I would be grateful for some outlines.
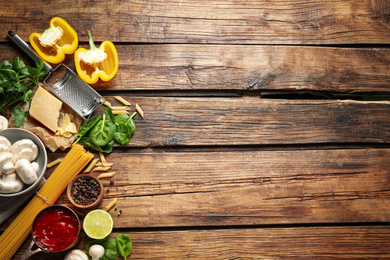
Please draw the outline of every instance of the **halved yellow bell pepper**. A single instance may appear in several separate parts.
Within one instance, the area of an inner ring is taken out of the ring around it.
[[[75,66],[78,74],[80,78],[84,81],[89,84],[94,84],[98,82],[99,78],[104,81],[108,81],[112,79],[117,72],[118,68],[118,56],[117,51],[114,45],[111,41],[103,41],[101,45],[97,48],[94,43],[90,31],[88,31],[88,35],[90,47],[90,49],[80,48],[76,51],[74,56],[75,60]]]
[[[78,38],[77,34],[74,30],[66,21],[59,17],[53,17],[50,22],[50,26],[43,34],[37,33],[32,33],[29,38],[31,44],[33,48],[38,54],[42,59],[50,63],[57,64],[61,62],[65,59],[65,54],[73,54],[76,50],[78,46]]]

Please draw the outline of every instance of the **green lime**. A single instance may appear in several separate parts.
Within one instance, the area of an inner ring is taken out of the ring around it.
[[[89,212],[85,217],[83,223],[83,228],[85,232],[90,238],[95,239],[102,239],[106,237],[112,232],[113,226],[113,220],[111,216],[108,212],[105,211],[100,209],[96,209]]]

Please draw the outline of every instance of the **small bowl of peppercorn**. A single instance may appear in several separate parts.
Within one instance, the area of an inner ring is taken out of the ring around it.
[[[72,205],[79,209],[92,209],[98,206],[102,202],[103,198],[103,186],[99,179],[89,174],[81,174],[72,179],[67,188],[67,196]]]

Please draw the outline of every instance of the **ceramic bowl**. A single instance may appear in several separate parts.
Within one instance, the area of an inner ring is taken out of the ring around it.
[[[39,170],[37,174],[38,176],[37,180],[33,184],[27,185],[25,184],[22,190],[18,192],[14,193],[0,193],[0,197],[13,197],[23,195],[28,193],[34,189],[36,189],[43,179],[46,172],[47,164],[47,152],[45,146],[41,140],[37,136],[31,132],[20,128],[8,128],[0,131],[0,136],[6,137],[12,144],[19,140],[24,139],[29,139],[33,141],[38,147],[38,157],[34,161],[39,163]]]
[[[42,251],[48,253],[56,253],[68,251],[76,245],[80,239],[81,233],[81,221],[75,212],[71,209],[65,206],[58,205],[54,205],[42,209],[34,218],[31,230],[32,241],[22,256],[21,260],[29,259],[33,255]],[[64,226],[68,228],[74,228],[70,233],[65,229],[63,228]],[[47,236],[43,235],[45,229],[50,231]],[[66,236],[71,233],[72,240],[67,241],[65,240],[71,238]],[[35,244],[37,249],[32,249]],[[41,242],[42,238],[44,243]],[[74,224],[75,221],[77,225]]]
[[[89,174],[81,174],[72,179],[69,183],[67,187],[67,196],[69,200],[72,205],[79,209],[89,209],[87,210],[95,208],[102,202],[104,194],[103,187],[103,185],[100,180],[96,177]],[[86,205],[82,205],[75,202],[72,197],[72,189],[74,182],[83,176],[87,176],[95,180],[98,184],[100,188],[100,192],[98,197],[96,201],[93,203]]]

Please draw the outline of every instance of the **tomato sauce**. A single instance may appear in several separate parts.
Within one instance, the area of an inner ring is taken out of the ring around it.
[[[55,207],[55,206],[47,209],[40,214],[34,221],[32,228],[32,235],[37,245],[46,250],[52,252],[57,252],[67,248],[77,239],[79,232],[79,222],[73,212],[67,208],[63,207]]]

